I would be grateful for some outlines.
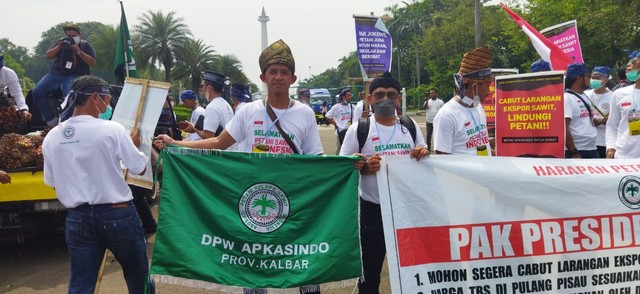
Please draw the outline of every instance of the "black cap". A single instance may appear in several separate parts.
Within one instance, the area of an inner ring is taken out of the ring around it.
[[[225,81],[225,76],[221,74],[211,71],[204,71],[203,74],[203,80],[207,81],[208,82],[215,83],[220,85],[224,85]]]
[[[383,75],[376,78],[370,83],[369,90],[369,94],[373,93],[374,89],[381,87],[386,88],[394,88],[399,92],[401,91],[401,87],[399,82],[388,72],[384,72]]]

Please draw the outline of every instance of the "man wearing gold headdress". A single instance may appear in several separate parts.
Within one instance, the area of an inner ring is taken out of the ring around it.
[[[259,63],[262,73],[260,77],[263,82],[267,84],[268,97],[248,104],[235,114],[234,118],[227,124],[219,136],[199,141],[175,141],[167,136],[161,136],[154,143],[159,148],[164,148],[168,143],[192,148],[219,149],[223,150],[237,142],[244,142],[237,150],[248,152],[263,152],[281,154],[322,154],[323,150],[318,132],[313,110],[303,104],[289,98],[289,87],[296,81],[295,68],[295,62],[290,49],[282,40],[278,40],[265,49],[260,56]],[[287,136],[282,135],[283,131]]]
[[[487,96],[491,82],[493,78],[490,67],[491,57],[488,47],[480,47],[464,54],[459,71],[454,76],[457,94],[441,108],[434,119],[434,143],[436,154],[478,155],[485,156],[491,155],[491,150],[487,128],[486,115],[481,104],[482,100]]]
[[[263,82],[267,84],[268,95],[265,99],[252,102],[240,109],[226,126],[219,136],[197,141],[176,141],[165,135],[160,135],[158,140],[154,141],[155,146],[161,149],[165,148],[167,144],[171,144],[194,148],[219,149],[226,149],[237,142],[241,142],[238,151],[261,153],[290,154],[322,154],[323,150],[316,124],[315,114],[311,108],[302,103],[297,102],[289,98],[289,87],[296,81],[295,68],[295,62],[290,49],[282,40],[278,40],[265,49],[260,55],[259,62],[262,73],[260,77]],[[320,285],[300,286],[300,293],[320,293]],[[266,289],[245,289],[243,293],[266,293]]]

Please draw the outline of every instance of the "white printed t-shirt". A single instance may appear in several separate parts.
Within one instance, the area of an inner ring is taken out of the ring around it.
[[[249,152],[264,152],[280,154],[292,154],[293,151],[282,137],[278,129],[268,116],[263,100],[258,100],[253,102],[249,103],[237,112],[232,120],[227,124],[225,128],[230,135],[237,142],[241,142],[238,151]],[[281,127],[289,136],[300,153],[301,154],[310,154],[315,155],[323,153],[323,148],[321,143],[313,110],[304,104],[296,102],[288,109],[280,109],[272,108],[274,111]],[[257,148],[260,146],[264,146],[268,147],[268,151],[263,151]]]
[[[601,94],[596,93],[592,90],[587,90],[583,93],[590,99],[588,101],[593,105],[595,104],[596,107],[606,115],[608,115],[610,110],[611,105],[613,96],[613,92],[606,88],[605,92]],[[606,129],[606,124],[603,124],[596,126],[597,135],[596,140],[596,146],[606,146],[606,141],[605,137]],[[592,106],[592,111],[594,119],[600,119],[604,117]]]
[[[640,135],[631,136],[629,129],[629,116],[635,114],[640,116],[640,89],[636,89],[634,84],[615,90],[614,95],[606,127],[606,149],[612,148],[616,150],[614,158],[619,159],[640,158]]]
[[[58,200],[67,208],[73,208],[83,204],[102,204],[126,202],[133,199],[131,191],[124,178],[120,162],[134,174],[140,174],[146,167],[147,157],[137,149],[123,126],[116,122],[97,119],[88,115],[74,116],[52,129],[45,138],[43,144],[44,168],[44,180],[47,185],[55,188]]]
[[[349,126],[352,121],[352,111],[354,107],[351,103],[344,105],[341,103],[333,106],[326,115],[327,118],[333,119],[336,123],[337,127],[337,131],[346,130]]]
[[[445,104],[436,115],[434,119],[434,142],[435,150],[455,155],[478,155],[477,147],[484,145],[489,156],[491,155],[489,141],[486,119],[486,115],[481,104],[474,108],[469,108],[462,105],[454,97]]]
[[[597,150],[596,143],[597,132],[585,104],[574,94],[565,92],[564,95],[564,116],[571,119],[570,124],[567,126],[575,145],[578,150]],[[588,98],[583,94],[578,94],[588,103]],[[592,113],[596,109],[591,109]]]
[[[370,119],[369,131],[367,139],[361,151],[359,149],[359,144],[357,134],[358,120],[348,129],[340,151],[340,155],[351,155],[354,153],[361,153],[369,157],[379,153],[382,156],[404,156],[409,157],[411,151],[416,146],[421,146],[426,147],[422,133],[413,119],[412,121],[416,127],[416,139],[415,144],[407,127],[403,127],[397,118],[395,126],[387,126],[375,123],[374,115]],[[359,195],[363,200],[374,203],[379,204],[379,197],[376,174],[361,175],[359,185]]]
[[[210,101],[205,110],[204,129],[206,131],[214,132],[215,134],[219,127],[225,128],[223,127],[232,119],[234,114],[233,110],[227,101],[221,97],[217,97]]]

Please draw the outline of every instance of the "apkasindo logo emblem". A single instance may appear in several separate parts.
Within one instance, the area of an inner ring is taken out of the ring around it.
[[[623,177],[619,184],[618,190],[618,194],[619,198],[624,205],[632,209],[640,209],[640,178],[631,175]]]
[[[238,208],[240,217],[245,226],[251,230],[258,233],[270,233],[280,228],[286,221],[288,217],[290,207],[287,195],[277,186],[272,183],[255,183],[243,192],[239,202]]]

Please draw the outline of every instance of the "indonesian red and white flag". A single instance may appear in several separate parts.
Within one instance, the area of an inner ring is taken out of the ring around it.
[[[572,61],[570,57],[566,54],[561,49],[535,29],[535,28],[517,14],[511,10],[503,3],[500,3],[502,7],[521,28],[531,41],[534,47],[542,59],[550,63],[551,70],[566,70],[568,66]]]

